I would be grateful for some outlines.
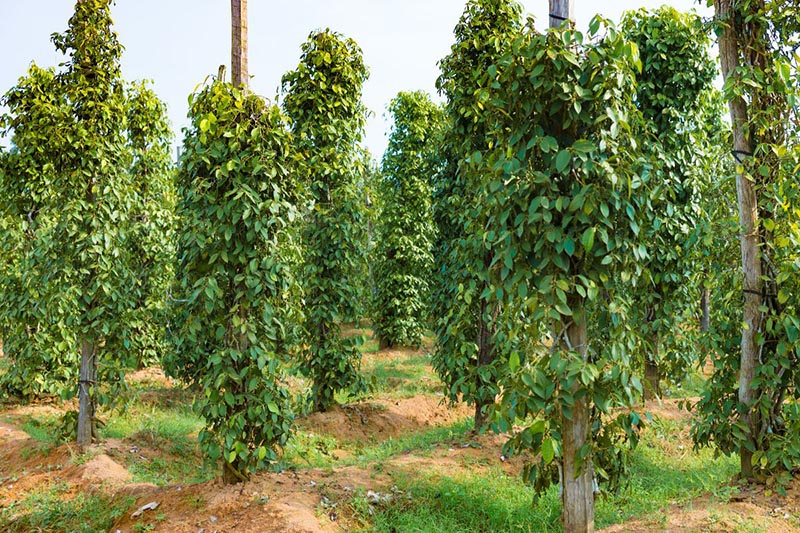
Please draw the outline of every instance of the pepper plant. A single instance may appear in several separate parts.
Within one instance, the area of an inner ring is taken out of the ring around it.
[[[376,290],[374,308],[374,328],[383,346],[403,345],[420,346],[429,313],[430,274],[433,267],[432,248],[434,233],[431,206],[431,184],[436,162],[434,155],[443,117],[441,107],[433,103],[425,92],[401,92],[390,102],[389,111],[395,121],[383,159],[379,193],[382,209],[379,222],[376,256]]]
[[[626,38],[638,46],[642,68],[636,75],[636,104],[643,116],[642,147],[652,166],[648,202],[652,214],[637,231],[648,248],[647,258],[642,262],[642,272],[633,291],[637,299],[632,318],[639,322],[641,335],[645,339],[644,372],[645,397],[661,396],[661,375],[679,381],[696,359],[696,342],[689,328],[681,328],[696,307],[692,282],[695,265],[688,245],[698,240],[689,238],[699,225],[704,200],[700,195],[703,181],[709,180],[705,174],[722,155],[720,149],[709,143],[718,140],[714,132],[706,131],[711,124],[705,114],[720,111],[713,104],[710,95],[716,70],[709,54],[709,40],[703,23],[696,15],[680,13],[672,8],[663,7],[652,13],[642,10],[625,13],[620,27]]]
[[[2,119],[6,134],[11,133],[12,147],[6,157],[0,185],[8,201],[3,206],[4,243],[15,251],[3,256],[1,305],[5,319],[5,349],[16,363],[4,378],[6,388],[29,396],[44,393],[79,396],[77,439],[80,447],[89,445],[95,432],[96,402],[109,403],[118,397],[125,366],[140,359],[147,345],[153,355],[159,334],[154,314],[163,295],[165,277],[160,270],[167,260],[159,242],[140,238],[152,232],[153,240],[168,233],[171,206],[168,155],[169,131],[163,116],[163,107],[149,90],[140,87],[126,91],[120,72],[121,46],[113,30],[108,0],[85,0],[77,2],[67,31],[52,38],[57,50],[68,56],[60,71],[31,67],[28,74],[2,98],[9,110]],[[164,192],[153,197],[147,190]],[[153,122],[143,129],[142,122]]]
[[[799,430],[797,356],[800,345],[800,316],[796,300],[800,244],[798,225],[800,210],[796,176],[800,157],[796,127],[798,88],[796,55],[791,51],[800,41],[797,6],[766,0],[735,2],[721,0],[715,4],[724,85],[722,90],[729,105],[733,135],[733,158],[737,195],[741,268],[739,282],[725,293],[727,317],[711,335],[720,356],[714,358],[715,370],[698,405],[699,416],[691,432],[697,446],[715,445],[723,454],[739,453],[742,477],[783,481],[800,461]],[[740,335],[738,346],[733,342]]]
[[[335,391],[357,392],[364,389],[365,382],[359,373],[360,354],[357,348],[360,338],[343,338],[340,329],[343,321],[358,314],[360,291],[356,284],[366,259],[367,229],[364,198],[358,185],[365,173],[363,157],[359,145],[363,135],[366,111],[361,99],[362,85],[369,75],[356,42],[329,30],[312,32],[302,47],[301,60],[297,68],[283,76],[284,107],[291,120],[291,127],[302,161],[300,171],[314,205],[305,214],[302,235],[304,262],[302,273],[306,313],[300,371],[313,381],[310,399],[315,410],[325,410],[333,404]]]
[[[186,133],[178,176],[180,232],[177,269],[179,301],[175,359],[167,365],[172,373],[196,381],[203,393],[194,405],[207,422],[198,438],[208,459],[221,461],[225,482],[244,481],[254,469],[276,460],[278,447],[286,443],[293,417],[290,395],[284,380],[284,367],[294,325],[299,319],[300,308],[295,289],[294,271],[299,252],[295,228],[298,189],[295,174],[295,156],[291,138],[279,108],[259,97],[217,79],[191,96],[190,127]]]
[[[462,401],[475,406],[475,430],[486,426],[488,411],[499,391],[498,380],[504,369],[504,353],[496,347],[497,324],[502,310],[492,288],[493,280],[490,272],[497,258],[486,241],[486,214],[478,186],[490,172],[484,167],[472,164],[472,153],[488,151],[496,140],[489,135],[486,107],[489,103],[492,85],[496,82],[497,64],[521,29],[521,8],[517,2],[505,0],[475,0],[468,2],[454,32],[456,40],[449,55],[440,62],[441,73],[436,85],[447,100],[445,107],[445,126],[440,151],[439,171],[434,178],[434,216],[438,234],[434,247],[435,281],[432,304],[437,340],[433,363],[446,388],[446,395],[453,402]]]
[[[630,407],[643,388],[633,372],[630,338],[632,327],[625,319],[627,307],[624,295],[615,292],[612,280],[636,277],[640,263],[647,259],[647,250],[638,229],[648,215],[647,194],[650,172],[639,145],[641,118],[635,107],[631,90],[639,64],[637,47],[597,16],[586,36],[565,26],[540,34],[530,24],[485,74],[494,78],[484,100],[486,129],[496,142],[487,149],[473,151],[468,164],[481,169],[482,181],[475,184],[487,217],[480,236],[494,257],[492,282],[487,292],[501,302],[507,318],[500,321],[499,349],[507,354],[508,376],[503,379],[502,400],[493,420],[493,429],[504,432],[525,421],[506,446],[510,450],[530,450],[538,459],[525,473],[540,489],[549,485],[556,467],[562,483],[563,520],[566,530],[592,530],[594,517],[595,465],[601,478],[625,464],[621,442],[636,438],[632,428],[639,420],[635,413],[612,411],[617,407]],[[598,329],[601,310],[608,310],[606,326],[614,331],[602,344],[588,334]]]

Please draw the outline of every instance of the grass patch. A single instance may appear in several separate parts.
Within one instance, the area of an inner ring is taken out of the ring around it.
[[[390,394],[394,397],[405,398],[421,394],[431,394],[441,392],[443,387],[441,381],[436,377],[430,364],[430,358],[426,355],[414,355],[404,359],[396,359],[377,362],[369,368],[365,369],[365,374],[372,382],[374,387],[373,392],[377,393]]]
[[[509,477],[496,467],[487,471],[450,477],[433,474],[395,475],[395,481],[406,496],[393,499],[391,503],[377,506],[371,505],[361,496],[351,500],[351,507],[358,520],[365,524],[364,531],[467,532],[511,531],[538,532],[561,531],[560,516],[561,509],[557,487],[552,487],[539,497],[517,477]],[[693,452],[685,435],[687,422],[656,421],[649,428],[637,449],[633,452],[628,483],[618,494],[602,497],[597,500],[596,521],[598,528],[644,516],[651,519],[665,516],[671,506],[686,503],[705,493],[718,494],[722,502],[728,499],[730,488],[727,484],[737,470],[736,459],[723,457],[714,458],[712,449]],[[364,460],[379,461],[382,454],[375,451],[361,455]]]
[[[25,499],[0,509],[0,521],[3,525],[3,530],[11,533],[35,531],[46,531],[54,533],[92,533],[109,530],[116,519],[122,515],[136,500],[131,497],[106,497],[98,494],[82,493],[68,499],[66,485],[57,484],[40,491],[30,493]]]
[[[161,486],[174,483],[200,483],[214,478],[213,466],[205,463],[195,434],[203,427],[203,419],[194,413],[190,405],[178,404],[171,407],[161,407],[150,404],[137,404],[109,418],[101,433],[104,438],[126,439],[132,446],[136,446],[141,450],[131,453],[127,451],[119,457],[133,476],[134,482],[148,482]],[[160,453],[156,456],[144,450],[149,448]]]
[[[163,439],[170,440],[198,432],[203,426],[203,419],[194,413],[190,405],[181,404],[167,408],[138,404],[109,417],[101,433],[105,438],[126,438],[142,432],[149,432]]]
[[[397,439],[389,439],[376,444],[365,444],[357,442],[339,442],[333,437],[301,431],[294,432],[284,450],[282,464],[283,468],[318,468],[355,465],[366,467],[370,463],[383,461],[400,454],[412,452],[423,454],[428,452],[441,443],[448,442],[461,438],[471,431],[474,424],[472,418],[467,418],[453,424],[403,436]],[[333,450],[342,450],[349,453],[342,459],[336,459]]]
[[[518,479],[509,477],[498,468],[494,468],[475,476],[443,477],[436,476],[410,477],[406,474],[395,476],[395,480],[404,493],[395,497],[389,505],[373,507],[362,497],[357,497],[351,502],[352,508],[360,519],[370,524],[361,531],[392,532],[396,531],[469,533],[476,532],[513,531],[536,533],[560,530],[560,508],[556,487],[552,488],[533,504],[535,493]]]
[[[653,515],[655,511],[665,516],[670,506],[688,502],[702,494],[711,492],[726,501],[730,488],[727,484],[737,472],[737,458],[715,457],[712,449],[705,449],[694,452],[687,437],[682,437],[681,433],[685,431],[687,422],[656,420],[644,435],[642,441],[632,456],[631,471],[627,486],[615,496],[598,502],[597,517],[599,524],[606,525],[623,522],[637,516]]]
[[[60,442],[59,437],[59,418],[55,416],[43,416],[38,418],[28,417],[22,425],[21,429],[34,439],[47,447],[57,446]]]

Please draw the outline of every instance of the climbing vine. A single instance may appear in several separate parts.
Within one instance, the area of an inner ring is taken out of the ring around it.
[[[357,315],[359,290],[355,282],[364,270],[363,264],[366,259],[367,227],[365,213],[366,204],[358,184],[365,173],[363,156],[359,147],[367,113],[361,101],[362,86],[368,75],[360,49],[354,41],[329,30],[313,32],[302,46],[301,60],[297,68],[283,76],[284,103],[302,160],[301,173],[314,205],[304,215],[303,234],[304,266],[302,276],[306,309],[304,350],[300,364],[300,371],[313,380],[310,398],[315,410],[324,410],[331,406],[337,391],[357,392],[364,389],[364,379],[359,375],[360,355],[356,347],[361,338],[343,338],[340,331],[342,321]]]
[[[199,436],[202,449],[210,460],[221,460],[225,481],[232,482],[246,479],[253,470],[277,459],[277,448],[286,443],[293,418],[290,395],[284,381],[284,367],[300,309],[293,272],[299,252],[295,229],[297,194],[294,148],[281,111],[260,97],[219,80],[205,86],[191,97],[190,126],[186,134],[178,177],[180,233],[177,268],[179,301],[175,359],[167,365],[171,373],[196,381],[203,395],[194,404],[207,423]]]
[[[447,98],[445,109],[446,121],[440,151],[439,171],[434,178],[434,217],[438,232],[434,250],[436,276],[432,304],[437,340],[433,363],[446,388],[446,395],[452,401],[462,401],[475,406],[475,429],[485,426],[489,408],[499,391],[497,374],[502,374],[504,353],[497,350],[495,337],[501,308],[491,288],[493,281],[491,272],[496,257],[485,241],[486,214],[480,190],[490,171],[484,167],[472,164],[471,154],[489,150],[497,140],[489,135],[487,112],[491,87],[496,81],[497,63],[521,29],[521,7],[514,1],[469,1],[455,30],[455,41],[449,55],[440,62],[441,75],[437,81],[438,90]]]
[[[734,286],[722,293],[723,315],[709,337],[718,356],[713,359],[715,370],[698,405],[699,416],[692,431],[697,446],[715,445],[724,454],[740,453],[743,476],[781,481],[800,460],[800,449],[797,445],[800,415],[794,402],[800,394],[796,385],[797,354],[800,347],[800,322],[795,295],[798,290],[798,222],[800,215],[796,177],[800,164],[797,133],[797,57],[789,51],[800,41],[796,7],[780,2],[760,1],[720,2],[717,21],[725,81],[723,91],[732,113],[735,145],[731,160],[740,194],[740,212],[747,212],[742,183],[751,185],[754,219],[740,219],[742,259],[747,257],[746,243],[752,239],[757,249],[753,263],[746,263]],[[741,230],[747,222],[755,224],[752,233]],[[750,270],[755,265],[760,273]]]
[[[430,185],[436,169],[435,147],[442,121],[441,108],[433,103],[425,92],[398,93],[389,106],[394,123],[382,164],[380,195],[382,210],[378,223],[378,231],[374,328],[384,345],[420,346],[427,323],[430,285],[429,281],[433,266],[432,254],[433,228]]]
[[[161,347],[158,311],[163,305],[170,251],[142,236],[165,237],[171,225],[171,180],[168,155],[169,133],[163,106],[151,91],[140,85],[126,91],[119,67],[122,48],[113,29],[108,0],[85,0],[77,3],[67,31],[52,38],[56,48],[68,58],[58,71],[32,65],[27,75],[2,98],[9,111],[2,117],[2,127],[13,145],[4,158],[0,181],[5,201],[2,208],[3,244],[8,253],[0,259],[4,349],[15,363],[2,380],[7,391],[26,397],[56,393],[65,398],[79,395],[78,444],[85,447],[94,435],[96,403],[109,404],[119,397],[126,365],[154,357]]]
[[[696,305],[698,291],[692,280],[699,280],[694,271],[698,266],[691,253],[691,244],[697,242],[700,237],[690,238],[700,226],[704,199],[701,195],[708,171],[723,157],[720,148],[712,144],[718,141],[718,135],[707,128],[716,126],[706,117],[720,110],[713,105],[712,84],[717,72],[709,54],[709,40],[703,23],[696,15],[682,14],[671,8],[665,7],[651,13],[642,10],[626,13],[620,27],[626,38],[638,46],[642,68],[636,75],[636,105],[644,117],[642,147],[652,166],[648,202],[652,216],[645,220],[639,231],[648,250],[647,258],[642,261],[642,274],[631,289],[637,300],[632,318],[639,323],[645,347],[643,360],[646,397],[660,396],[662,375],[679,383],[697,360],[695,328],[679,327],[690,321]]]

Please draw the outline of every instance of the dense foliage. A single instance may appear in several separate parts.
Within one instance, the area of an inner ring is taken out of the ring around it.
[[[191,125],[186,134],[178,177],[180,234],[178,276],[180,300],[177,329],[174,333],[177,355],[168,367],[174,373],[197,382],[203,393],[195,405],[207,422],[199,437],[202,448],[211,460],[221,459],[227,480],[245,479],[252,470],[276,459],[276,447],[286,442],[293,417],[289,392],[284,384],[283,367],[299,311],[293,272],[299,253],[293,222],[297,216],[297,194],[293,145],[280,109],[259,97],[218,80],[191,97]]]
[[[447,99],[445,107],[446,125],[440,148],[440,171],[434,178],[434,217],[438,232],[434,250],[436,274],[432,305],[438,345],[432,362],[446,387],[446,395],[452,401],[462,401],[475,405],[475,428],[481,428],[485,423],[488,409],[499,392],[498,376],[504,369],[502,353],[497,352],[495,337],[500,308],[491,286],[490,272],[496,258],[487,242],[486,222],[481,185],[489,171],[483,167],[471,164],[471,155],[491,149],[493,140],[488,134],[486,111],[499,59],[521,29],[521,8],[515,1],[470,1],[454,31],[456,40],[449,55],[440,62],[441,73],[436,85]]]
[[[359,146],[363,133],[366,112],[361,100],[362,86],[368,75],[360,49],[354,40],[326,30],[313,32],[302,46],[301,60],[297,68],[283,76],[284,104],[302,161],[303,179],[313,201],[310,211],[304,213],[303,235],[304,267],[302,273],[306,312],[304,346],[300,370],[313,380],[311,400],[315,409],[324,410],[333,404],[335,391],[356,391],[364,389],[364,379],[359,375],[360,357],[356,343],[361,339],[343,338],[340,329],[343,321],[358,314],[360,292],[355,282],[364,271],[363,264],[366,259],[367,227],[365,216],[366,202],[359,184],[365,174],[362,151]]]
[[[35,65],[2,99],[9,110],[2,118],[6,133],[11,133],[12,148],[3,158],[0,187],[3,192],[2,225],[3,255],[0,268],[1,302],[5,350],[15,363],[2,380],[7,391],[28,397],[51,393],[69,397],[80,392],[82,419],[92,426],[96,399],[106,403],[117,397],[116,390],[96,387],[101,381],[108,385],[122,382],[122,369],[159,355],[163,334],[163,310],[172,252],[164,244],[171,230],[173,197],[169,152],[170,132],[163,104],[142,84],[125,89],[119,66],[122,49],[113,30],[107,0],[78,1],[67,32],[53,35],[55,47],[69,58],[59,71],[41,69]],[[76,385],[78,361],[85,365],[85,374]]]
[[[660,378],[664,375],[679,383],[697,359],[695,328],[681,328],[679,324],[691,323],[697,300],[695,269],[699,266],[690,247],[699,240],[698,227],[706,200],[700,194],[714,162],[725,156],[710,143],[719,141],[715,131],[709,131],[709,115],[720,111],[712,105],[712,83],[717,73],[709,53],[709,42],[703,22],[695,15],[681,14],[671,8],[663,7],[651,13],[644,10],[625,13],[621,28],[626,38],[638,46],[642,68],[636,75],[636,105],[644,117],[642,147],[651,164],[648,202],[652,216],[645,220],[640,232],[649,254],[641,263],[642,273],[634,289],[637,301],[631,318],[640,324],[639,332],[645,340],[644,373],[645,396],[661,396]]]
[[[395,121],[383,159],[380,177],[381,216],[379,220],[376,256],[376,290],[373,321],[375,331],[384,346],[400,345],[419,346],[427,323],[431,273],[433,265],[432,248],[434,233],[431,206],[431,182],[436,170],[436,142],[439,138],[442,121],[442,109],[432,102],[427,94],[422,92],[407,93],[401,92],[392,101],[388,109]]]
[[[733,152],[737,174],[755,185],[759,276],[757,291],[743,286],[741,277],[720,294],[723,316],[711,333],[714,352],[714,371],[698,406],[699,418],[692,429],[697,445],[715,445],[724,454],[738,453],[743,456],[742,473],[760,477],[773,474],[784,475],[800,462],[799,429],[797,355],[800,348],[800,319],[794,295],[798,294],[799,267],[798,252],[800,243],[797,174],[799,157],[797,139],[797,57],[791,51],[800,41],[800,28],[797,23],[798,7],[784,2],[755,0],[735,3],[726,17],[717,21],[720,28],[728,27],[735,38],[736,69],[728,74],[723,91],[733,110],[744,101],[747,107],[746,123],[739,125],[751,147],[751,153]],[[744,356],[744,339],[740,351],[736,335],[743,335],[742,302],[752,298],[758,303],[757,318],[752,326],[757,350],[754,380],[750,384],[753,402],[741,402],[740,362]]]
[[[532,478],[545,473],[554,460],[589,462],[601,429],[585,425],[577,430],[586,438],[574,458],[562,453],[568,427],[578,425],[580,409],[590,416],[592,426],[604,421],[601,417],[628,430],[631,419],[626,415],[610,418],[612,407],[629,406],[641,391],[641,383],[633,375],[626,337],[630,327],[624,320],[625,301],[613,292],[612,279],[629,277],[639,261],[646,259],[646,249],[639,239],[639,227],[647,209],[640,196],[650,177],[636,142],[640,122],[629,88],[633,84],[637,59],[636,48],[609,26],[601,36],[602,20],[594,18],[587,41],[581,33],[566,29],[540,34],[530,27],[513,45],[513,54],[503,59],[497,68],[499,90],[493,97],[492,130],[505,141],[486,155],[475,154],[473,162],[493,170],[485,186],[491,236],[487,237],[497,256],[498,282],[493,293],[525,312],[519,320],[504,322],[512,351],[508,362],[512,375],[504,392],[497,428],[506,431],[519,418],[533,421],[511,439],[510,447],[541,452],[539,468],[531,469]],[[588,322],[594,320],[594,306],[603,306],[616,313],[604,327],[615,330],[608,344],[595,343],[586,336]],[[537,344],[528,353],[513,346],[515,338],[526,338]]]

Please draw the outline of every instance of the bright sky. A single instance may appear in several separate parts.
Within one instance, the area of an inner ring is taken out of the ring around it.
[[[423,89],[435,95],[435,81],[438,75],[437,61],[448,53],[453,39],[452,32],[465,4],[465,0],[301,0],[283,1],[249,0],[249,66],[252,90],[272,99],[276,96],[282,74],[295,67],[299,60],[301,44],[312,30],[328,27],[355,39],[361,47],[372,75],[364,87],[364,102],[373,114],[368,123],[365,142],[375,158],[380,158],[386,144],[386,135],[390,124],[384,115],[387,104],[399,91]],[[124,47],[123,74],[127,80],[153,79],[156,92],[167,103],[174,128],[182,140],[180,128],[186,125],[187,97],[206,76],[216,73],[219,65],[230,61],[230,3],[226,0],[117,0],[113,10],[115,26]],[[43,67],[54,66],[63,60],[55,51],[49,38],[52,33],[64,31],[74,6],[74,0],[0,0],[0,93],[5,93],[26,71],[31,60]],[[598,12],[616,22],[625,10],[669,4],[684,12],[695,7],[702,16],[712,15],[704,0],[608,0],[604,2],[576,0],[577,27],[585,31],[592,16]],[[548,0],[526,0],[522,2],[526,12],[535,15],[540,30],[547,25]]]

